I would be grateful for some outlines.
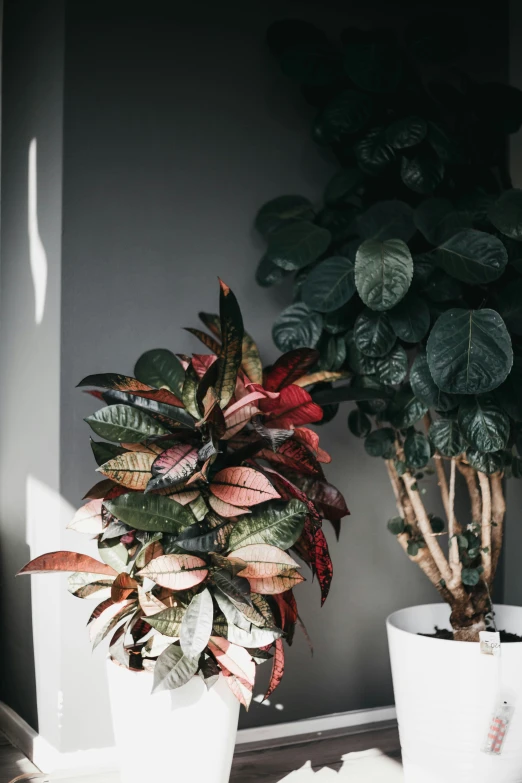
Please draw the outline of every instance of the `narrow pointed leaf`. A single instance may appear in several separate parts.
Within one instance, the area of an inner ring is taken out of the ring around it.
[[[97,593],[103,590],[110,590],[114,578],[103,578],[101,575],[87,572],[76,572],[69,575],[68,580],[68,591],[75,596],[84,599],[95,597]]]
[[[149,482],[146,490],[161,489],[178,484],[184,481],[194,473],[196,469],[198,460],[198,451],[190,444],[178,444],[159,455],[153,462],[151,466],[153,477]]]
[[[149,415],[140,410],[128,405],[119,404],[106,407],[84,419],[99,436],[115,442],[139,442],[151,437],[167,434],[167,430],[157,421]]]
[[[119,455],[125,453],[125,449],[112,443],[96,441],[91,438],[90,442],[94,457],[98,466],[100,466]]]
[[[129,493],[113,499],[104,501],[104,506],[110,513],[133,529],[156,532],[177,533],[196,521],[190,508],[182,505],[171,498],[160,495],[149,494],[145,495],[138,493]]]
[[[248,683],[243,679],[232,674],[225,677],[225,681],[227,685],[238,700],[245,708],[248,711],[250,705],[252,700],[252,690],[253,686]]]
[[[172,690],[180,687],[185,684],[196,674],[199,663],[198,657],[191,658],[183,654],[182,648],[173,644],[165,649],[158,658],[154,670],[153,693],[165,690]]]
[[[242,357],[241,368],[250,380],[255,383],[261,384],[263,379],[263,369],[258,347],[250,335],[244,333],[242,344]]]
[[[106,373],[104,374],[95,374],[87,376],[78,383],[78,387],[93,387],[116,390],[126,392],[149,391],[151,389],[151,385],[142,382],[132,377],[124,375],[112,373]]]
[[[139,576],[147,576],[158,584],[173,590],[185,590],[198,584],[204,580],[208,574],[208,568],[203,560],[192,555],[173,555],[164,555],[154,559],[143,569],[139,572]]]
[[[206,589],[194,596],[185,613],[181,624],[179,636],[181,648],[186,656],[192,658],[198,656],[207,646],[212,630],[214,609],[211,595],[209,591]]]
[[[156,458],[155,454],[148,452],[137,452],[129,451],[122,455],[116,457],[99,468],[99,471],[118,484],[130,489],[138,491],[143,491],[151,478],[151,468]]]
[[[242,316],[235,296],[227,285],[220,281],[220,327],[223,343],[221,353],[223,363],[219,378],[216,384],[216,388],[220,401],[221,408],[226,407],[233,395],[235,390],[237,374],[242,362],[242,348],[244,332]]]
[[[328,545],[323,531],[319,528],[314,535],[314,551],[313,566],[317,575],[321,590],[321,605],[323,605],[328,596],[333,576],[333,567],[329,552]]]
[[[247,565],[245,569],[241,571],[241,577],[246,578],[260,578],[280,575],[299,568],[300,566],[294,561],[292,557],[282,550],[275,546],[264,544],[251,544],[234,550],[230,553],[229,557],[238,558],[245,561]]]
[[[262,473],[251,468],[243,467],[224,468],[215,475],[210,486],[211,492],[222,501],[240,506],[251,506],[272,499],[281,497]]]
[[[295,571],[289,571],[282,575],[263,577],[258,578],[252,577],[248,577],[252,591],[258,593],[271,595],[285,592],[301,582],[305,581],[303,576],[299,572]]]
[[[18,573],[18,575],[50,572],[84,572],[100,574],[111,576],[116,576],[117,572],[113,568],[106,564],[98,561],[87,555],[66,551],[57,551],[42,555],[34,559],[24,566]]]
[[[273,660],[271,676],[267,690],[264,697],[264,701],[270,696],[281,682],[284,672],[284,649],[282,640],[278,639],[275,643],[275,651]]]
[[[279,503],[260,509],[256,509],[251,516],[239,520],[234,526],[229,538],[229,547],[232,551],[251,544],[269,544],[284,550],[290,548],[299,537],[302,531],[307,511],[306,505],[298,500],[292,500],[286,503]]]
[[[177,638],[179,636],[181,624],[186,610],[185,607],[177,606],[173,606],[167,608],[147,617],[149,624],[164,636]]]
[[[212,636],[209,641],[208,647],[219,663],[223,666],[230,672],[240,678],[253,685],[255,678],[255,664],[251,657],[246,650],[229,642],[225,639],[216,636]]]
[[[289,385],[296,382],[301,376],[319,360],[319,352],[314,349],[306,348],[300,348],[288,352],[279,357],[274,364],[269,370],[266,376],[264,386],[266,390],[276,392]]]
[[[250,514],[251,510],[247,507],[235,506],[225,502],[213,495],[209,495],[208,500],[209,504],[214,511],[221,516],[227,518],[239,516],[245,514]]]
[[[265,426],[281,429],[287,429],[309,423],[320,421],[323,417],[323,412],[320,406],[313,402],[312,398],[306,390],[296,385],[285,386],[277,399],[267,399],[260,401],[259,406],[261,410],[265,415]]]

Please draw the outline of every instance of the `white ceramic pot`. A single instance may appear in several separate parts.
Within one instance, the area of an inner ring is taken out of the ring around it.
[[[458,642],[424,637],[418,633],[433,633],[435,626],[449,629],[450,608],[444,604],[432,604],[405,609],[392,614],[387,621],[387,626],[394,688],[404,769],[405,783],[522,783],[522,642],[502,644],[500,657],[481,654],[479,643]],[[513,706],[514,710],[500,755],[489,755],[483,752],[493,715],[497,711],[499,700]],[[496,606],[496,620],[498,629],[522,635],[522,607]]]
[[[216,684],[208,692],[202,679],[197,675],[185,685],[173,691],[162,691],[151,695],[153,674],[146,672],[135,673],[115,664],[108,659],[107,672],[115,741],[119,756],[122,783],[142,783],[146,781],[157,781],[163,783],[228,783],[235,743],[240,705],[221,676]]]

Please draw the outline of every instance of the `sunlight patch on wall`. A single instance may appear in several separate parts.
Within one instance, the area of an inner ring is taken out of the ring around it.
[[[28,228],[30,265],[35,297],[35,325],[40,325],[43,319],[45,308],[48,274],[48,263],[46,251],[39,233],[38,218],[37,173],[37,141],[35,137],[30,141],[28,157]]]

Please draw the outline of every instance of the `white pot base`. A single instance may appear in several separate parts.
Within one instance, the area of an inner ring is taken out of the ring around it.
[[[179,689],[151,694],[153,675],[147,672],[134,673],[107,660],[107,672],[116,746],[120,759],[121,783],[142,783],[147,780],[165,783],[228,783],[235,743],[240,705],[221,676],[216,684],[208,692],[202,679],[198,675]]]
[[[502,652],[499,658],[481,654],[478,643],[458,642],[424,637],[418,633],[433,633],[435,627],[449,628],[449,607],[444,604],[433,604],[398,611],[388,618],[387,625],[394,688],[403,758],[405,783],[522,783],[522,642],[502,645]],[[516,707],[500,756],[491,756],[482,752],[492,714],[500,696]],[[499,629],[522,635],[522,607],[497,606],[496,619]]]

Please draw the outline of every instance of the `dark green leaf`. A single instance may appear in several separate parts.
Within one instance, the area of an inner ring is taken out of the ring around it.
[[[499,471],[503,468],[504,461],[502,452],[492,452],[486,453],[471,449],[466,450],[466,456],[469,463],[474,469],[482,472],[491,475]]]
[[[272,261],[265,255],[261,259],[256,270],[256,282],[263,287],[269,287],[280,284],[291,272],[284,270]]]
[[[96,434],[110,441],[128,443],[137,443],[149,438],[167,434],[167,430],[153,418],[139,409],[126,405],[111,405],[98,411],[85,419]]]
[[[215,387],[218,396],[220,407],[224,408],[230,401],[235,392],[237,376],[242,360],[244,330],[242,316],[236,297],[229,287],[220,280],[220,328],[222,339],[221,357],[222,361],[219,367],[219,372]]]
[[[371,421],[366,415],[366,414],[359,410],[352,410],[348,417],[348,426],[353,435],[360,438],[365,438],[371,431]]]
[[[376,359],[365,355],[359,350],[352,339],[347,340],[348,350],[348,362],[351,370],[358,375],[374,375],[376,371]]]
[[[336,173],[326,186],[324,197],[326,202],[330,204],[334,204],[349,198],[358,192],[365,178],[363,173],[357,168],[343,169]]]
[[[347,401],[352,401],[369,400],[382,402],[388,398],[390,393],[385,387],[377,383],[373,386],[368,383],[371,379],[366,377],[359,378],[359,385],[350,386],[346,385],[334,388],[325,388],[312,392],[313,401],[322,406]],[[382,407],[386,407],[385,401]]]
[[[476,586],[480,580],[480,572],[475,568],[463,568],[461,575],[463,584],[469,586]]]
[[[407,544],[407,554],[412,557],[414,557],[418,554],[420,546],[418,541],[413,540],[409,540]]]
[[[173,644],[161,653],[156,662],[154,669],[154,674],[153,693],[165,690],[171,690],[180,687],[189,681],[195,674],[198,668],[199,662],[199,657],[191,658],[184,655],[180,646]]]
[[[442,181],[444,177],[444,164],[436,158],[428,156],[418,156],[411,159],[403,157],[401,161],[401,178],[405,185],[416,193],[425,194],[431,194]]]
[[[458,403],[459,398],[454,395],[449,395],[441,391],[432,378],[429,368],[427,358],[425,352],[421,352],[416,358],[410,370],[410,383],[415,396],[429,407],[441,411],[448,411],[454,409]]]
[[[404,449],[407,465],[415,469],[421,469],[427,465],[431,457],[431,451],[429,442],[425,436],[421,433],[412,431],[407,436],[404,443]]]
[[[394,392],[392,388],[384,386],[375,378],[371,376],[360,376],[352,386],[353,399],[355,399],[360,410],[366,413],[373,414],[383,413],[387,408]]]
[[[354,263],[351,259],[340,256],[334,256],[326,259],[313,269],[302,287],[302,298],[305,304],[312,309],[324,313],[335,311],[350,300],[355,292],[354,269]]]
[[[369,309],[365,309],[358,317],[355,323],[354,330],[354,339],[356,347],[365,355],[373,358],[382,357],[389,353],[397,340],[394,331],[387,315],[382,313],[377,313]]]
[[[458,418],[462,433],[467,441],[474,450],[485,452],[499,451],[505,448],[509,438],[510,428],[509,418],[493,401],[490,397],[483,397],[467,398],[460,406]]]
[[[441,419],[432,423],[429,430],[429,438],[434,448],[442,455],[448,457],[455,457],[462,453],[465,447],[458,424],[452,419]]]
[[[125,449],[121,447],[117,446],[112,443],[100,442],[89,439],[95,460],[98,466],[100,466],[111,460],[115,457],[125,453]]]
[[[395,456],[395,434],[393,429],[389,428],[376,429],[368,435],[364,442],[364,446],[367,453],[373,457],[381,457],[385,459],[390,459]]]
[[[406,429],[412,426],[424,416],[428,409],[426,405],[414,395],[412,390],[406,388],[396,392],[387,410],[387,415],[390,422],[393,426],[402,429]]]
[[[115,390],[107,390],[103,392],[103,399],[108,405],[121,404],[129,405],[142,410],[146,413],[156,418],[163,424],[168,427],[174,427],[181,425],[190,429],[194,428],[194,420],[182,407],[176,406],[145,397],[139,396],[139,393],[134,394]]]
[[[395,149],[401,149],[411,147],[419,143],[425,138],[427,131],[427,125],[424,119],[414,115],[396,120],[386,129],[386,139],[389,145]]]
[[[503,234],[515,240],[522,241],[522,189],[512,189],[504,192],[490,207],[488,214],[491,223]]]
[[[399,535],[404,532],[405,526],[404,520],[399,516],[388,520],[387,525],[388,530],[394,535]]]
[[[367,135],[354,145],[354,153],[357,160],[358,164],[362,171],[373,176],[380,174],[395,158],[395,151],[387,144],[385,129],[381,127],[377,127],[370,130]]]
[[[497,238],[484,232],[472,229],[468,229],[453,236],[438,248],[434,252],[437,263],[450,275],[463,282],[473,284],[481,284],[490,282],[498,278],[503,272],[508,262],[507,252],[502,242]]]
[[[188,506],[183,506],[171,498],[161,495],[134,493],[129,493],[110,500],[103,501],[106,509],[118,519],[134,529],[157,532],[177,533],[197,521]]]
[[[346,342],[343,336],[336,336],[324,335],[321,341],[320,346],[321,356],[319,362],[318,369],[328,371],[339,371],[343,365],[346,358]]]
[[[436,269],[429,279],[423,291],[431,301],[438,303],[443,303],[455,300],[461,298],[462,286],[455,278],[451,277],[441,270]]]
[[[397,239],[407,242],[415,235],[415,226],[413,220],[413,209],[403,201],[395,200],[377,202],[356,219],[360,236],[364,239],[372,239],[382,241]]]
[[[414,215],[415,226],[431,244],[435,245],[439,243],[439,232],[440,226],[444,219],[453,212],[453,207],[450,201],[444,198],[429,198],[422,201],[415,210]]]
[[[522,280],[517,280],[510,283],[503,289],[498,297],[497,306],[500,314],[510,331],[519,336],[522,336]]]
[[[147,618],[147,622],[160,633],[165,636],[174,637],[179,637],[180,628],[186,609],[184,606],[172,606],[152,616]]]
[[[181,398],[186,409],[194,418],[199,419],[201,416],[197,400],[197,393],[199,385],[199,378],[192,363],[191,363],[186,370],[184,383],[181,395]]]
[[[394,331],[398,338],[406,342],[413,343],[420,342],[428,332],[430,324],[430,315],[429,308],[425,301],[416,294],[409,294],[388,313],[389,319]]]
[[[314,211],[311,203],[307,198],[296,195],[284,195],[271,200],[262,206],[255,219],[255,227],[261,234],[266,236],[282,227],[288,222],[313,220],[314,216]]]
[[[204,589],[193,597],[183,617],[180,627],[179,635],[181,648],[185,656],[191,659],[199,656],[207,646],[212,631],[214,610],[212,598],[208,589]]]
[[[365,304],[373,310],[382,311],[391,309],[404,297],[411,283],[413,272],[413,261],[409,250],[406,244],[400,240],[389,240],[382,242],[367,239],[359,248],[356,255],[355,272],[355,281],[359,295]]]
[[[213,572],[212,577],[214,583],[225,595],[239,604],[252,605],[250,594],[250,586],[248,580],[238,575],[232,574],[226,569],[218,569]]]
[[[344,135],[356,133],[366,126],[370,119],[373,111],[373,102],[371,96],[354,90],[348,90],[335,97],[319,114],[314,124],[313,133],[315,140],[321,144],[330,144],[341,139]]]
[[[430,523],[433,533],[438,534],[442,533],[445,528],[445,524],[443,520],[439,517],[430,515]]]
[[[375,374],[377,379],[382,383],[389,385],[393,385],[401,383],[407,375],[408,365],[408,360],[406,352],[402,346],[397,345],[384,357],[375,359]]]
[[[231,551],[250,544],[269,544],[285,550],[291,547],[299,537],[302,531],[308,508],[300,501],[295,499],[285,503],[275,502],[269,506],[265,504],[260,508],[256,508],[250,516],[241,518],[234,526],[229,539],[229,547]]]
[[[433,327],[427,345],[427,358],[432,377],[442,391],[459,394],[477,394],[489,392],[499,386],[507,377],[512,366],[513,356],[510,337],[505,325],[498,313],[490,309],[476,310],[466,310],[454,308],[447,311],[440,316]]]
[[[512,369],[504,383],[499,388],[495,390],[495,397],[498,403],[502,406],[512,419],[518,422],[522,422],[522,396],[520,392],[522,388],[522,357],[515,355]]]
[[[266,258],[285,270],[293,271],[304,267],[316,260],[326,251],[331,241],[331,234],[327,230],[307,221],[300,221],[291,223],[270,234]]]
[[[314,348],[317,344],[321,335],[322,327],[322,318],[320,314],[313,312],[303,303],[296,303],[283,310],[274,323],[272,333],[273,339],[276,345],[283,353],[297,348],[304,347]]]
[[[171,351],[164,349],[153,349],[143,354],[138,360],[135,366],[134,373],[136,378],[142,382],[158,388],[166,387],[180,398],[184,380],[184,370],[179,360]]]

